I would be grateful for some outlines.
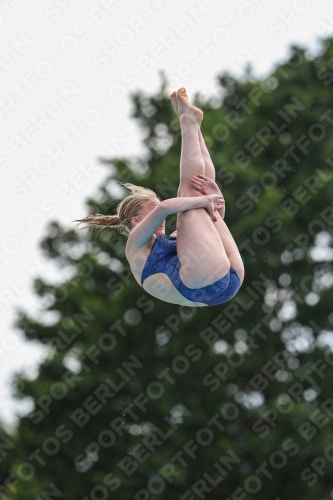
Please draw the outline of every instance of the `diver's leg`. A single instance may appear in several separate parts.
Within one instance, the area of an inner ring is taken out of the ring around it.
[[[230,268],[230,262],[228,258],[221,238],[213,222],[205,209],[200,208],[183,212],[177,214],[177,253],[181,265],[180,275],[184,285],[190,288],[199,288],[210,284],[216,281],[226,274]],[[205,165],[201,153],[198,131],[198,127],[202,118],[202,112],[188,103],[185,92],[180,89],[177,93],[178,107],[180,119],[182,142],[180,168],[180,183],[178,196],[195,196],[199,193],[190,183],[191,178],[199,172],[204,173]]]
[[[198,130],[199,142],[201,154],[205,164],[205,170],[204,174],[215,182],[215,168],[210,156],[209,152],[204,141],[201,130],[200,126],[199,124]],[[178,118],[179,118],[179,115],[177,99],[177,94],[174,90],[170,97],[173,108]]]

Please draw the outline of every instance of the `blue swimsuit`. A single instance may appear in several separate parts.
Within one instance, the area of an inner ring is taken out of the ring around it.
[[[241,281],[235,270],[231,266],[229,271],[224,277],[209,285],[196,289],[186,287],[182,282],[179,275],[180,262],[178,258],[176,237],[168,236],[157,236],[143,270],[141,280],[142,285],[145,279],[154,274],[162,272],[168,276],[173,284],[180,293],[187,299],[194,302],[200,302],[210,306],[221,304],[231,299],[237,292],[241,285]]]

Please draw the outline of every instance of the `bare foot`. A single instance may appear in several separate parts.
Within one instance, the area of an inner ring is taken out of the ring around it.
[[[174,90],[170,96],[171,103],[175,113],[179,119],[179,114],[177,98],[177,92],[175,91]],[[196,107],[190,105],[188,106],[194,110],[198,111],[201,113],[203,112],[198,108],[194,108]],[[186,93],[186,90],[183,88],[185,92],[184,98],[185,98],[188,103],[188,97]]]
[[[203,113],[200,109],[193,106],[188,103],[188,97],[186,93],[186,89],[183,87],[177,90],[176,97],[178,109],[178,112],[181,123],[189,123],[187,124],[194,123],[200,125],[203,118]]]
[[[218,186],[213,180],[202,174],[198,174],[198,176],[193,176],[190,181],[192,186],[200,192],[205,195],[216,194],[222,194]]]
[[[170,96],[172,106],[178,118],[179,118],[178,107],[176,94],[176,90],[175,92],[174,90]]]

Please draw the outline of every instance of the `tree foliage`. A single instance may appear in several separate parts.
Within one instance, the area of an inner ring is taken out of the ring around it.
[[[332,204],[333,40],[324,40],[319,54],[311,58],[303,47],[292,47],[289,59],[275,68],[267,78],[257,79],[250,72],[238,79],[225,73],[218,77],[219,94],[205,99],[196,94],[196,102],[205,112],[202,131],[216,168],[216,177],[226,201],[226,221],[240,249],[245,265],[245,281],[235,298],[220,306],[198,309],[167,304],[148,295],[133,278],[124,254],[126,237],[108,229],[93,235],[51,222],[40,249],[61,268],[69,268],[72,277],[59,286],[36,277],[34,288],[44,305],[45,321],[37,321],[25,311],[18,310],[16,324],[29,340],[37,340],[49,348],[49,354],[34,380],[18,376],[22,390],[18,396],[30,398],[35,408],[20,420],[11,470],[12,478],[4,490],[11,500],[64,497],[75,500],[117,498],[125,499],[241,499],[294,498],[295,492],[304,499],[330,498],[333,455],[331,418],[333,414],[332,379],[332,242],[333,209]],[[145,136],[146,156],[131,161],[126,158],[100,159],[108,172],[96,198],[87,200],[87,213],[112,213],[121,196],[115,189],[117,181],[137,183],[154,190],[161,199],[177,196],[179,177],[180,129],[169,102],[166,79],[162,77],[160,92],[152,96],[140,91],[133,95],[133,115]],[[168,235],[175,229],[176,217],[167,219]]]

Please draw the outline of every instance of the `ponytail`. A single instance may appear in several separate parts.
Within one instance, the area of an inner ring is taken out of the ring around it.
[[[117,207],[116,215],[107,215],[99,214],[89,215],[83,219],[74,221],[72,222],[86,223],[90,229],[101,225],[101,230],[105,228],[114,228],[119,229],[122,234],[129,235],[132,229],[132,224],[131,219],[138,214],[144,202],[157,197],[155,193],[152,190],[128,183],[124,184],[120,183],[123,187],[132,193],[124,198]]]

